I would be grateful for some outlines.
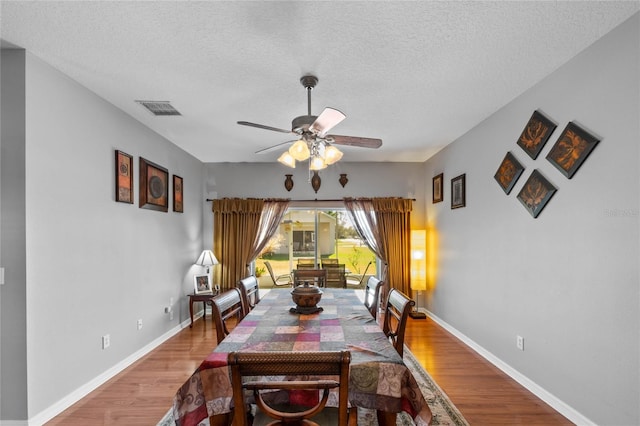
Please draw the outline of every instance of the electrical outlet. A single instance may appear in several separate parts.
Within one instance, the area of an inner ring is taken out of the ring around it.
[[[170,320],[173,320],[173,315],[174,317],[173,311],[172,309],[169,313],[169,316]]]
[[[524,339],[523,337],[518,335],[516,339],[516,345],[519,350],[524,351]]]
[[[110,345],[110,336],[111,335],[107,334],[103,336],[102,337],[102,349],[107,349]]]
[[[142,319],[138,319],[137,322],[137,329],[140,330],[143,328],[143,321]]]

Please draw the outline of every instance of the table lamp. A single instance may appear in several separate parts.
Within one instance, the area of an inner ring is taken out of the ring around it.
[[[410,267],[411,285],[412,290],[417,292],[426,290],[426,230],[411,230],[411,263]],[[416,296],[416,308],[409,313],[409,316],[415,319],[426,319],[426,314],[418,310],[419,303],[419,298]]]
[[[215,265],[219,264],[217,259],[211,250],[203,250],[202,252],[194,264],[205,267],[208,275],[210,271],[209,267]]]

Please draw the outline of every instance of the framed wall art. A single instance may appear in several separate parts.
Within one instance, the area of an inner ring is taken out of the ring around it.
[[[209,279],[209,275],[194,275],[194,294],[208,294],[212,293],[212,289],[211,284]]]
[[[115,154],[115,201],[133,204],[133,160],[132,156],[116,149]]]
[[[517,196],[518,199],[534,218],[537,218],[540,213],[557,190],[536,168],[532,173]]]
[[[599,143],[599,139],[589,133],[573,122],[570,122],[563,131],[559,138],[550,151],[546,158],[563,174],[570,180],[578,169],[586,159],[594,148]]]
[[[518,139],[517,143],[531,158],[535,160],[540,152],[555,129],[557,125],[540,112],[536,110],[532,115],[526,126]]]
[[[438,203],[443,201],[443,173],[441,173],[432,178],[432,203]]]
[[[461,208],[466,206],[466,174],[463,174],[456,177],[451,180],[451,209]]]
[[[494,176],[495,179],[506,194],[508,195],[524,170],[524,168],[512,153],[508,152],[505,156],[497,171]]]
[[[173,211],[183,213],[183,178],[177,175],[173,175]]]
[[[167,212],[169,195],[168,190],[168,170],[165,168],[140,157],[139,164],[140,171],[139,194],[139,207],[142,208]]]

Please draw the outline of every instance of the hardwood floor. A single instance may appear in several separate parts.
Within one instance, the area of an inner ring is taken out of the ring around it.
[[[458,408],[471,425],[571,425],[569,421],[474,352],[431,320],[414,320],[410,318],[405,337],[407,346]],[[46,424],[49,425],[82,426],[91,425],[144,425],[155,426],[171,406],[173,395],[216,345],[215,327],[208,316],[206,321],[196,320],[192,329],[186,328],[146,356]]]

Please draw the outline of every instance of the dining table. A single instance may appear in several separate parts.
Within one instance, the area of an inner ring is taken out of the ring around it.
[[[227,358],[228,353],[235,351],[328,351],[349,350],[351,354],[349,378],[349,404],[356,407],[377,410],[378,421],[383,425],[395,425],[396,414],[403,411],[409,414],[418,426],[430,425],[431,411],[412,373],[405,365],[402,358],[391,344],[376,321],[365,307],[356,290],[349,289],[323,288],[318,312],[311,314],[300,314],[296,312],[290,289],[271,289],[263,296],[258,304],[240,321],[226,338],[205,358],[194,372],[175,394],[173,404],[173,416],[177,426],[196,426],[209,417],[211,424],[227,424],[233,409],[233,395]]]

